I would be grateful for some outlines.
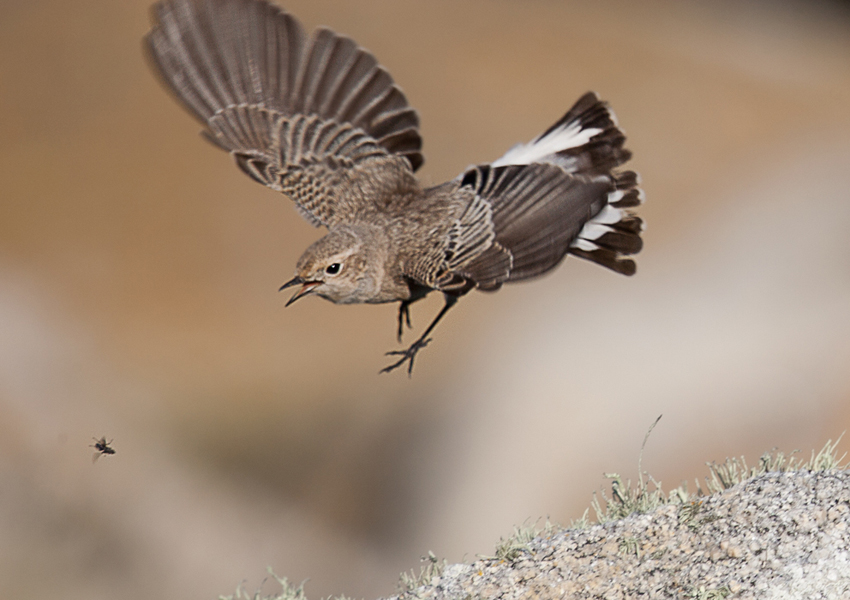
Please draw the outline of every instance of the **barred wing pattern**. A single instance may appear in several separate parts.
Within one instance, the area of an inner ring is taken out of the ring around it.
[[[448,292],[456,290],[462,293],[474,285],[483,290],[497,290],[504,282],[521,280],[539,275],[553,268],[569,253],[597,263],[625,275],[633,275],[636,268],[630,256],[642,250],[643,221],[629,210],[644,201],[637,175],[630,171],[616,172],[612,170],[630,158],[631,153],[623,148],[625,138],[608,106],[593,93],[588,93],[579,100],[564,117],[530,143],[516,146],[492,164],[471,168],[458,178],[459,191],[468,190],[474,194],[475,202],[485,201],[489,209],[477,211],[482,227],[490,233],[470,238],[471,247],[464,247],[461,253],[469,258],[460,264],[451,264],[447,257],[448,272],[442,275],[438,287]]]
[[[205,135],[220,147],[233,154],[240,168],[254,179],[292,197],[300,211],[313,224],[330,226],[352,215],[366,199],[357,193],[357,178],[381,182],[389,188],[403,189],[423,161],[418,117],[392,79],[373,56],[350,39],[320,27],[309,41],[295,18],[264,0],[166,0],[155,7],[155,24],[147,39],[151,59],[164,81],[195,117],[208,126]]]

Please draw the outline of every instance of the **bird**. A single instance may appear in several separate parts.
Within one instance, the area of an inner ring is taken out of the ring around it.
[[[297,261],[294,277],[279,288],[297,288],[285,306],[311,294],[339,304],[398,302],[397,336],[400,344],[405,325],[411,329],[410,306],[433,291],[443,293],[444,305],[422,334],[407,348],[386,353],[398,359],[380,371],[389,372],[406,364],[409,377],[418,352],[431,342],[432,331],[451,308],[470,290],[496,291],[505,283],[529,279],[550,271],[568,255],[586,259],[623,275],[635,274],[633,255],[641,251],[644,222],[633,210],[645,200],[636,172],[617,168],[632,157],[611,107],[594,92],[585,93],[557,122],[527,143],[517,144],[491,163],[472,165],[448,182],[426,188],[414,174],[424,162],[418,114],[386,69],[370,53],[348,37],[321,26],[308,36],[296,17],[266,0],[165,0],[153,6],[153,24],[144,44],[154,73],[203,126],[202,136],[232,155],[238,167],[252,179],[293,199],[297,211],[311,224],[328,232],[308,247]]]

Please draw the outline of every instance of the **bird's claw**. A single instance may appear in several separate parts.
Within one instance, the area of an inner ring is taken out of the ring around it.
[[[431,337],[423,340],[421,339],[415,342],[405,350],[393,351],[386,352],[385,355],[390,356],[399,356],[403,357],[396,362],[382,369],[379,373],[387,373],[401,366],[407,361],[409,361],[408,370],[408,377],[412,376],[413,363],[417,352],[428,344],[431,340]]]

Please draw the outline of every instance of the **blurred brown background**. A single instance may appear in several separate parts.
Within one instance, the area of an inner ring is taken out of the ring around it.
[[[122,598],[216,598],[246,579],[249,591],[261,583],[267,566],[297,582],[309,577],[309,596],[391,594],[399,571],[416,566],[428,549],[452,562],[487,553],[515,525],[547,516],[564,524],[580,516],[612,470],[635,478],[641,439],[656,416],[664,414],[643,455],[643,465],[668,488],[706,473],[703,462],[743,454],[753,463],[765,449],[817,449],[850,426],[850,19],[845,4],[822,2],[718,2],[290,1],[285,4],[309,28],[327,24],[375,52],[420,112],[427,160],[421,177],[436,184],[543,131],[589,88],[613,103],[647,191],[645,249],[632,280],[572,258],[540,281],[467,296],[440,326],[409,381],[401,372],[379,376],[384,351],[395,348],[395,306],[337,306],[312,298],[283,309],[288,296],[277,293],[305,246],[321,235],[298,217],[288,200],[250,181],[219,151],[198,137],[199,126],[159,87],[142,58],[140,40],[149,27],[148,0],[6,0],[0,4],[0,586],[3,597]],[[416,334],[442,305],[436,296],[413,307]],[[117,454],[91,463],[91,436],[113,438]]]

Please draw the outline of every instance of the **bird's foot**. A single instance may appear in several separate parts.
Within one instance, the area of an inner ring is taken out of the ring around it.
[[[402,358],[381,370],[380,373],[387,373],[401,366],[406,362],[409,362],[408,369],[409,378],[412,374],[414,359],[418,351],[426,346],[431,340],[431,338],[418,340],[405,350],[395,351],[390,351],[385,354],[388,356],[401,356]]]

